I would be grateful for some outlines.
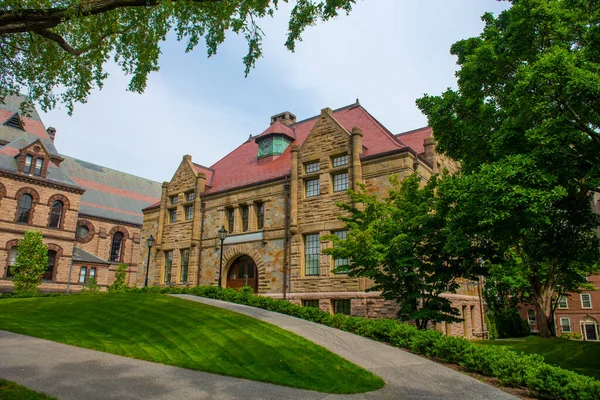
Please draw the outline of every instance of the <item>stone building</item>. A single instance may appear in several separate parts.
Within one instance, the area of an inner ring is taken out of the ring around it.
[[[350,277],[343,273],[333,273],[334,266],[346,263],[322,254],[322,248],[332,245],[319,239],[331,233],[344,237],[347,233],[338,217],[341,212],[335,203],[349,200],[346,190],[363,182],[371,193],[384,195],[390,186],[388,176],[395,174],[402,178],[416,171],[426,180],[441,168],[456,169],[456,165],[435,154],[435,143],[428,127],[394,136],[357,102],[337,110],[323,109],[319,115],[299,122],[292,113],[286,112],[271,117],[270,125],[262,134],[251,136],[230,153],[210,167],[194,163],[189,155],[185,156],[170,182],[163,183],[160,201],[144,209],[143,236],[139,270],[149,269],[149,285],[217,285],[221,276],[223,287],[251,286],[258,293],[333,312],[372,317],[396,315],[396,304],[382,300],[378,293],[365,291],[371,284],[367,279]],[[470,337],[483,330],[477,283],[465,281],[458,294],[449,294],[464,317],[464,322],[437,327],[450,334]],[[224,226],[228,234],[223,244],[222,271],[220,276],[220,242],[217,233]],[[147,260],[146,239],[151,235],[156,240]],[[143,284],[145,273],[139,273],[138,285]]]
[[[128,281],[131,285],[136,281],[137,266],[139,262],[139,244],[143,217],[141,209],[156,202],[160,197],[160,184],[155,182],[110,169],[60,154],[54,144],[56,130],[50,127],[46,130],[35,108],[28,116],[20,115],[22,97],[6,97],[0,109],[0,291],[12,291],[11,268],[17,256],[17,244],[26,230],[33,229],[41,231],[48,248],[48,264],[40,289],[47,291],[62,291],[68,287],[76,291],[93,276],[102,287],[114,282],[114,273],[120,261],[128,265]]]

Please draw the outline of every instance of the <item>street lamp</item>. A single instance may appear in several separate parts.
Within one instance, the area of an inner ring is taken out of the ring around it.
[[[146,270],[145,281],[144,286],[148,287],[148,279],[149,269],[150,255],[151,249],[153,246],[155,242],[155,240],[151,234],[147,241],[148,252]]]
[[[223,243],[225,239],[227,236],[227,230],[226,230],[223,225],[220,230],[217,232],[220,240],[220,262],[219,275],[218,284],[219,288],[222,288],[222,271],[223,251]]]

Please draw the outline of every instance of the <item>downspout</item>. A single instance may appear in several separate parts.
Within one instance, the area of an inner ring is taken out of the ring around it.
[[[283,299],[285,300],[287,297],[287,287],[288,281],[287,277],[288,265],[288,253],[289,239],[290,217],[289,218],[290,210],[290,185],[287,177],[284,186],[285,205],[284,220],[284,234],[283,263]]]
[[[202,200],[203,196],[201,198],[201,214],[200,229],[200,233],[198,246],[197,253],[198,251],[197,260],[197,275],[196,286],[200,286],[200,270],[202,258],[202,251],[203,235],[205,215],[205,204]]]

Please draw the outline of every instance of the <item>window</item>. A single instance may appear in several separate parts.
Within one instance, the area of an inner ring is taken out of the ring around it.
[[[17,223],[29,223],[29,222],[33,200],[32,196],[28,194],[23,194],[19,201],[19,205],[17,219]]]
[[[320,248],[319,234],[310,234],[305,236],[305,275],[319,275]]]
[[[334,168],[346,165],[348,165],[348,155],[342,155],[344,156],[334,157],[332,160],[332,165]]]
[[[304,307],[308,307],[319,308],[319,300],[303,300],[303,305]]]
[[[178,197],[176,194],[175,196],[171,196],[170,199],[170,203],[171,205],[175,205],[178,204]]]
[[[89,270],[89,275],[88,272],[88,268],[84,266],[83,268],[82,266],[80,272],[79,277],[79,282],[80,284],[84,284],[88,283],[90,279],[94,279],[94,282],[96,282],[96,268],[92,266]]]
[[[248,228],[249,208],[247,205],[243,205],[242,207],[241,205],[242,219],[242,231],[244,232],[248,231]]]
[[[165,284],[169,284],[171,280],[171,274],[173,255],[173,250],[165,252],[165,265],[164,282]]]
[[[185,249],[181,250],[181,255],[180,276],[180,282],[184,283],[187,282],[188,273],[189,257],[189,249]]]
[[[176,222],[177,220],[177,209],[175,208],[169,210],[169,222],[172,223]]]
[[[334,273],[339,274],[343,274],[348,273],[348,268],[347,268],[350,264],[350,258],[343,258],[339,259],[334,259]],[[349,231],[345,230],[343,231],[338,231],[333,233],[338,237],[338,238],[342,240],[346,240],[348,232]],[[347,267],[345,268],[339,268],[341,267]]]
[[[336,192],[344,191],[348,189],[348,174],[347,172],[339,174],[333,175],[333,191]]]
[[[123,233],[119,232],[114,232],[112,240],[109,261],[114,262],[121,262],[122,258],[123,248]]]
[[[316,179],[308,180],[305,183],[305,189],[306,197],[310,197],[317,196],[320,194],[320,180],[321,179],[317,178]]]
[[[591,298],[591,294],[580,294],[581,300],[582,308],[592,308]]]
[[[264,213],[265,209],[264,204],[263,202],[260,202],[256,204],[257,218],[257,229],[263,229],[264,225]]]
[[[33,157],[31,155],[27,155],[25,158],[25,162],[23,172],[26,173],[30,173],[33,161]]]
[[[568,309],[568,303],[567,296],[560,296],[559,300],[558,301],[558,308],[561,309]]]
[[[528,320],[530,325],[536,325],[537,323],[536,314],[534,310],[529,310],[528,313]]]
[[[35,164],[34,175],[39,176],[41,175],[42,165],[43,161],[41,158],[37,158],[35,162]]]
[[[320,169],[320,163],[318,162],[314,162],[306,164],[305,165],[305,173],[311,173],[318,172]]]
[[[560,322],[561,330],[563,333],[567,333],[571,332],[571,330],[570,319],[568,318],[562,317],[564,318],[560,318]]]
[[[61,201],[57,200],[53,203],[51,210],[50,220],[49,225],[50,228],[60,228],[61,219],[62,219],[63,208],[63,204]]]
[[[228,233],[233,233],[234,229],[235,215],[235,209],[233,208],[229,208],[227,209],[228,223]]]
[[[81,225],[77,227],[77,236],[82,239],[86,238],[87,237],[89,233],[89,229],[88,227],[84,225]]]
[[[334,314],[339,314],[350,315],[351,313],[351,300],[335,300],[333,301],[334,309]]]
[[[186,207],[185,208],[185,220],[188,221],[193,219],[194,211],[193,206],[188,206]]]
[[[54,268],[56,264],[57,252],[52,250],[48,250],[48,259],[46,269],[43,274],[42,277],[43,280],[52,280],[52,279]]]
[[[187,201],[193,201],[195,198],[195,191],[190,191],[185,194],[186,200]]]
[[[14,246],[10,248],[9,253],[6,277],[10,277],[13,275],[11,271],[12,267],[16,266],[16,259],[18,254],[18,250],[17,246]]]

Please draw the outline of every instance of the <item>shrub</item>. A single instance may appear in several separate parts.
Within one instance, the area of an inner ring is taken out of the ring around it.
[[[512,310],[508,311],[496,311],[492,313],[488,313],[490,321],[492,322],[497,332],[497,337],[501,338],[518,337],[527,337],[530,333],[530,328],[529,323],[522,318],[516,310]]]
[[[582,339],[582,335],[578,333],[574,332],[569,332],[571,333],[562,333],[560,337],[560,338],[565,339],[577,340],[581,340]]]
[[[485,324],[487,328],[488,336],[489,339],[494,340],[498,338],[498,331],[497,331],[495,322],[493,314],[489,313],[487,314],[486,314],[484,318]]]
[[[128,267],[127,264],[120,263],[115,273],[115,279],[113,283],[108,287],[108,292],[123,291],[127,289],[126,278],[126,271]]]
[[[86,283],[82,286],[80,293],[87,294],[98,294],[100,291],[100,286],[96,283],[96,279],[94,278],[89,278]]]

